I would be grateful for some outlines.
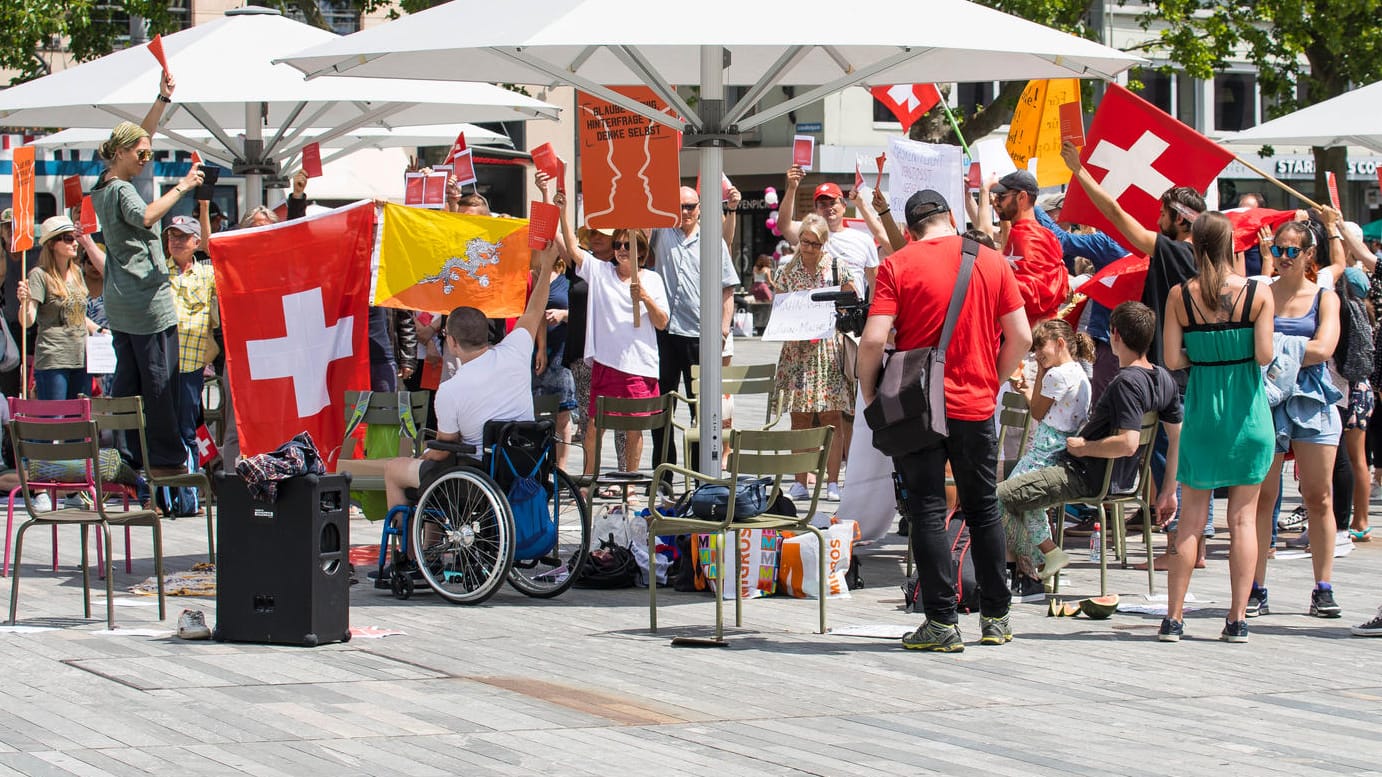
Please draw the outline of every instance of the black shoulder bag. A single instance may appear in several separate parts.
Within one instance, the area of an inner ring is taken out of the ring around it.
[[[887,456],[896,457],[911,453],[948,436],[944,382],[946,352],[966,294],[979,248],[978,242],[966,237],[963,242],[961,264],[937,346],[895,352],[887,359],[877,388],[875,400],[864,409],[864,418],[872,432],[874,447]]]

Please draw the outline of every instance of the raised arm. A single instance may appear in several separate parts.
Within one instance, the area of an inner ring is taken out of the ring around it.
[[[533,251],[534,263],[537,269],[533,287],[523,314],[516,321],[515,328],[523,328],[527,330],[536,344],[539,329],[545,330],[545,311],[549,297],[552,269],[557,251],[554,243],[549,243],[547,247],[540,251]]]
[[[887,237],[887,243],[889,247],[888,253],[899,250],[906,245],[907,241],[896,221],[892,216],[890,208],[886,198],[880,190],[875,189],[871,197],[873,210],[875,211]],[[880,259],[885,256],[880,245]],[[871,284],[874,279],[869,279]]]
[[[735,187],[731,186],[728,193],[728,198],[724,206],[724,217],[722,221],[722,236],[726,245],[732,248],[734,244],[738,221],[738,212],[742,199],[742,193]]]
[[[200,169],[200,163],[193,162],[189,171],[179,183],[160,197],[147,205],[144,210],[143,225],[147,228],[152,228],[159,223],[162,219],[186,193],[193,190],[203,182],[203,175]]]
[[[799,238],[800,220],[795,219],[795,203],[799,186],[806,173],[799,165],[792,165],[788,170],[786,176],[786,186],[780,199],[779,206],[778,226],[784,238],[793,245],[797,244]]]
[[[579,270],[584,260],[585,252],[581,248],[566,207],[567,203],[566,194],[559,191],[554,194],[553,203],[560,209],[559,220],[559,231],[573,265]]]
[[[141,126],[151,137],[155,134],[165,109],[166,105],[170,104],[172,95],[175,88],[175,81],[170,73],[164,72],[159,87],[159,92],[143,120]]]
[[[1062,144],[1061,153],[1062,158],[1073,174],[1075,179],[1084,190],[1093,204],[1128,241],[1138,250],[1148,255],[1152,254],[1155,248],[1157,233],[1144,227],[1122,208],[1115,199],[1108,194],[1084,167],[1079,157],[1079,149],[1067,141]]]
[[[80,229],[77,239],[79,245],[90,259],[97,271],[103,275],[106,255],[103,249],[98,245],[94,241],[89,234],[80,234]]]

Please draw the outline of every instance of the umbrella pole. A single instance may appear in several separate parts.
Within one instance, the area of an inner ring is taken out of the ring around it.
[[[1235,156],[1235,160],[1241,164],[1262,177],[1266,180],[1299,199],[1310,207],[1317,209],[1322,209],[1321,205],[1298,191],[1289,185],[1264,171],[1255,165],[1241,157]]]
[[[721,326],[723,315],[722,294],[723,241],[721,237],[723,205],[717,194],[723,173],[722,140],[712,138],[699,147],[701,181],[706,183],[702,188],[701,204],[700,241],[700,299],[701,305],[699,343],[700,388],[697,419],[700,434],[699,471],[712,476],[720,475],[722,377],[721,360],[723,345]],[[709,135],[725,132],[722,125],[723,111],[710,108],[723,105],[724,91],[723,78],[724,60],[723,47],[703,45],[700,49],[701,65],[701,96],[706,109],[701,114],[705,121],[699,132]]]

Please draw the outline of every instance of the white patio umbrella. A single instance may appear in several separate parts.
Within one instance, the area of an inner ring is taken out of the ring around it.
[[[231,160],[234,171],[247,175],[248,207],[262,203],[261,175],[277,173],[281,161],[291,157],[309,142],[327,142],[367,126],[389,128],[452,123],[556,118],[559,109],[524,95],[489,84],[415,80],[329,79],[308,82],[297,70],[273,61],[307,46],[337,39],[332,33],[282,17],[276,10],[250,7],[228,11],[225,17],[166,36],[162,44],[178,89],[161,125],[164,134],[208,157]],[[70,127],[109,127],[123,118],[139,123],[158,92],[160,68],[152,54],[140,45],[0,92],[0,124],[11,126]],[[211,136],[196,140],[182,131],[204,128]],[[323,133],[307,138],[304,128],[321,128]],[[228,128],[244,128],[244,139],[233,136]]]
[[[567,84],[684,132],[683,145],[700,148],[700,181],[720,180],[724,145],[738,145],[740,134],[851,85],[1091,76],[1107,78],[1138,63],[1140,58],[963,0],[878,0],[849,7],[834,0],[803,0],[787,5],[737,0],[702,0],[685,7],[611,0],[527,0],[506,5],[500,14],[488,0],[458,0],[304,50],[284,60],[310,75],[399,78],[424,72],[435,78],[541,84]],[[720,339],[703,336],[699,352],[703,389],[700,408],[701,470],[719,472],[720,430]],[[718,240],[701,240],[701,321],[718,321],[720,300]],[[682,116],[677,121],[608,89],[608,85],[645,84]],[[772,87],[809,86],[794,98],[766,109],[759,104]],[[703,223],[720,224],[721,202],[713,197],[703,204]],[[698,85],[699,93],[694,109],[671,85]],[[736,104],[725,105],[725,85],[749,87]]]
[[[1382,80],[1231,135],[1225,135],[1224,140],[1231,143],[1275,144],[1293,144],[1323,147],[1342,146],[1360,146],[1382,154],[1382,113],[1377,109],[1382,103]]]

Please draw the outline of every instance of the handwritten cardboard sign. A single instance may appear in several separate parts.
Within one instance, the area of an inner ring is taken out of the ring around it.
[[[772,312],[761,338],[766,341],[806,341],[820,339],[833,335],[835,324],[835,307],[833,303],[811,301],[811,295],[818,292],[839,291],[839,286],[807,291],[780,293],[774,297]]]
[[[905,213],[907,199],[915,192],[924,189],[934,189],[944,197],[959,221],[964,219],[964,194],[963,151],[957,146],[924,143],[894,136],[889,138],[888,155],[892,165],[889,179],[888,204],[895,214]]]

